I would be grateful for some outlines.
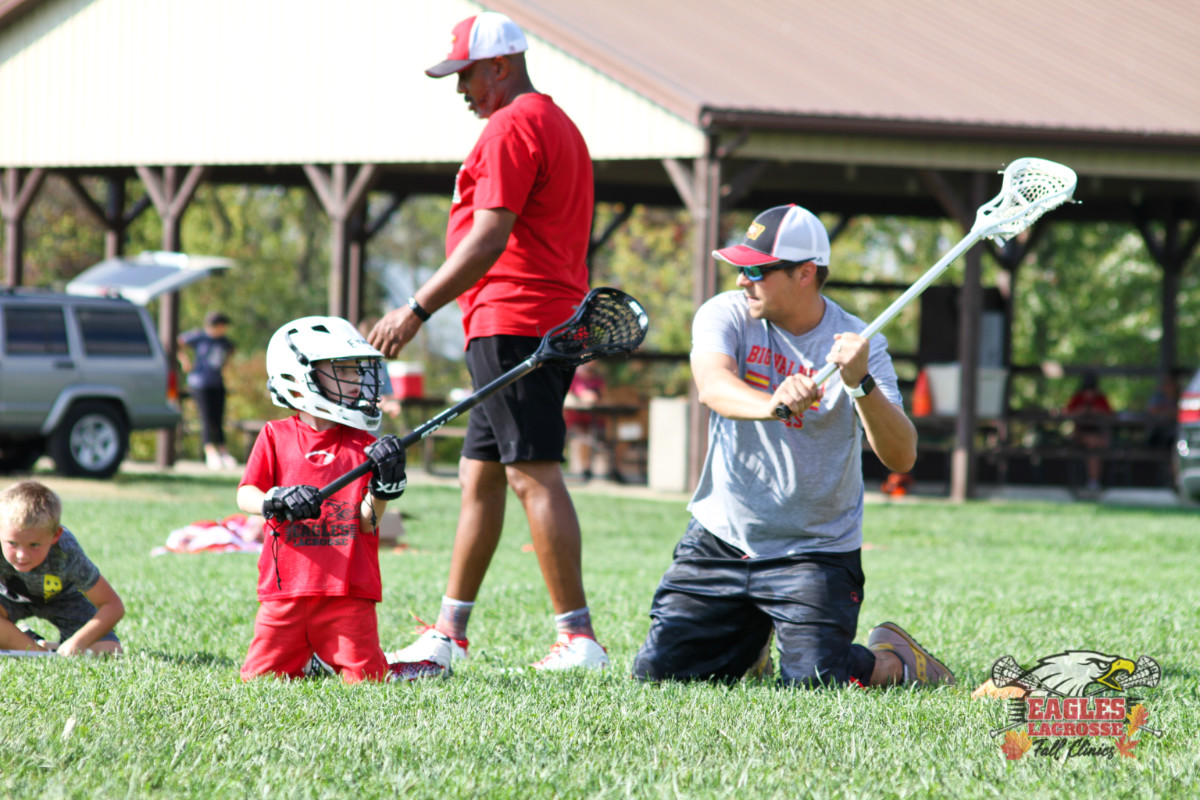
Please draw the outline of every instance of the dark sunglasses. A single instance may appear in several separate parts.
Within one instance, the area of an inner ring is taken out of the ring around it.
[[[738,268],[742,275],[746,277],[749,281],[757,282],[762,280],[767,272],[798,266],[809,262],[805,261],[793,262],[790,261],[786,262],[776,262],[772,264],[763,266],[742,266]]]

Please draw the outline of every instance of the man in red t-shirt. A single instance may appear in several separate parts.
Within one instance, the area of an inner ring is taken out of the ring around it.
[[[373,329],[368,340],[388,357],[395,357],[433,312],[456,298],[463,311],[467,345],[466,359],[475,387],[481,387],[521,362],[536,349],[541,336],[570,316],[588,290],[587,249],[589,244],[594,192],[591,160],[580,131],[550,97],[534,90],[523,57],[528,44],[520,28],[503,14],[484,12],[455,25],[449,58],[426,71],[433,78],[457,73],[457,91],[465,96],[470,111],[489,121],[458,173],[448,226],[445,262],[402,308],[389,312]],[[560,470],[566,435],[562,409],[572,374],[565,369],[541,369],[495,393],[472,411],[458,472],[464,492],[447,588],[436,624],[424,628],[418,641],[395,656],[405,661],[421,660],[439,632],[456,640],[456,657],[467,656],[467,620],[501,534],[506,491],[510,485],[525,508],[533,541],[555,613],[558,641],[535,668],[606,667],[609,657],[595,639],[581,578],[579,523]]]
[[[1076,423],[1073,437],[1077,443],[1088,449],[1095,450],[1105,450],[1110,444],[1109,430],[1096,422],[1094,418],[1111,416],[1113,412],[1106,396],[1100,388],[1097,374],[1089,371],[1083,375],[1080,386],[1068,401],[1065,412],[1068,417],[1083,417]],[[1090,492],[1099,492],[1102,488],[1102,480],[1104,464],[1103,457],[1096,455],[1089,455],[1085,460],[1085,466],[1087,482],[1086,489]]]

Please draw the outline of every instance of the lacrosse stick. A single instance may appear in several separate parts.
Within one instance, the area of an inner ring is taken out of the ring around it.
[[[57,655],[55,651],[33,650],[16,650],[4,649],[0,651],[0,657],[7,658],[44,657]]]
[[[978,209],[975,223],[964,238],[862,331],[861,336],[868,340],[876,334],[910,302],[918,296],[955,260],[982,239],[989,238],[1001,245],[1026,229],[1045,213],[1072,199],[1077,180],[1074,171],[1062,164],[1037,158],[1022,158],[1013,162],[1004,170],[1001,191],[996,197]],[[823,384],[839,367],[829,362],[812,378],[817,387]],[[785,404],[779,404],[775,412],[777,417],[786,420],[792,413]]]
[[[599,358],[633,351],[643,342],[648,328],[648,317],[641,305],[633,298],[617,289],[603,287],[591,290],[571,318],[549,331],[543,338],[537,350],[525,360],[459,403],[420,425],[400,440],[401,446],[406,449],[477,405],[495,392],[546,364],[573,367]],[[320,489],[318,495],[322,501],[372,470],[372,461],[366,461]]]

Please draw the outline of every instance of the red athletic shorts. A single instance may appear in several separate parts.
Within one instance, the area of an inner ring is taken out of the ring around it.
[[[387,664],[379,642],[375,601],[351,597],[301,597],[292,599],[262,602],[255,621],[254,636],[240,674],[243,681],[268,674],[292,678],[300,678],[314,653],[340,673],[347,684],[367,680],[384,680],[387,672]]]

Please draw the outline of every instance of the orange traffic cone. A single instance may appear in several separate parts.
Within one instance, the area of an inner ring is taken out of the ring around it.
[[[930,416],[933,412],[932,397],[929,380],[926,372],[923,368],[919,373],[915,383],[912,398],[912,413],[914,417]]]

